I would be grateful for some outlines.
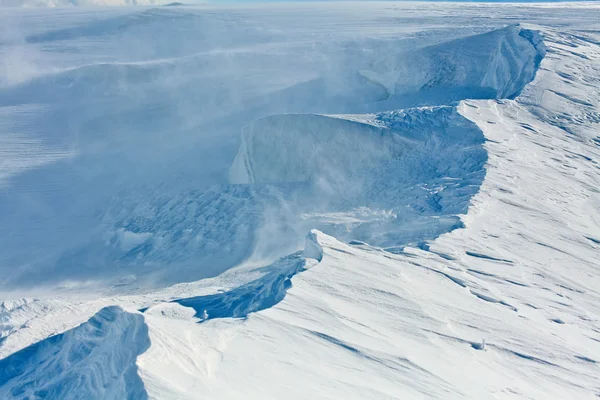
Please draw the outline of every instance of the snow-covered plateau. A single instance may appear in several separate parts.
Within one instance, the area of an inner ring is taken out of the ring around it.
[[[159,7],[69,8],[0,8],[0,399],[600,399],[600,3],[487,4],[483,3],[310,2]]]

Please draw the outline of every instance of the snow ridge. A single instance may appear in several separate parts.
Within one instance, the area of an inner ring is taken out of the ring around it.
[[[350,386],[361,398],[398,396],[398,379],[404,396],[434,398],[482,398],[488,383],[477,382],[463,387],[447,377],[462,378],[439,369],[438,364],[462,362],[473,375],[493,356],[495,369],[522,389],[531,376],[520,377],[510,368],[535,363],[530,375],[550,382],[550,389],[526,388],[536,396],[559,389],[562,383],[575,392],[594,380],[590,371],[599,362],[580,345],[572,355],[556,343],[558,329],[571,328],[559,315],[542,320],[538,305],[524,303],[521,293],[537,285],[550,292],[540,274],[522,273],[523,259],[497,253],[484,246],[500,236],[483,228],[482,243],[465,250],[467,229],[435,239],[471,221],[465,214],[474,195],[534,212],[522,204],[510,204],[509,190],[498,184],[493,194],[480,192],[488,156],[483,130],[495,124],[495,112],[513,115],[524,111],[521,104],[541,98],[532,82],[547,51],[538,32],[514,25],[492,32],[426,48],[412,58],[404,54],[385,59],[362,73],[370,82],[361,87],[371,92],[373,82],[387,90],[387,100],[356,107],[371,112],[366,114],[275,114],[255,120],[244,127],[242,144],[229,172],[230,182],[203,190],[145,197],[146,192],[112,204],[105,216],[104,247],[84,246],[90,259],[100,256],[121,266],[185,264],[185,268],[172,272],[175,280],[196,272],[200,254],[202,263],[215,259],[215,274],[248,257],[249,248],[265,246],[267,255],[297,247],[296,235],[314,227],[305,239],[304,252],[292,252],[260,270],[261,277],[229,290],[195,296],[148,300],[143,315],[108,306],[79,327],[47,339],[0,360],[0,394],[10,399],[31,396],[65,397],[67,389],[90,398],[145,398],[150,390],[158,399],[167,385],[173,398],[197,393],[198,383],[218,386],[215,374],[245,379],[231,372],[279,360],[277,350],[285,352],[284,360],[301,359],[297,384],[309,377],[342,393]],[[555,88],[554,95],[582,107],[577,121],[558,120],[538,109],[541,119],[596,148],[599,140],[581,121],[598,120],[592,101]],[[170,346],[184,352],[210,346],[201,354],[205,367],[193,360],[182,370],[196,379],[192,385],[179,385],[179,377],[162,381],[152,357]],[[592,288],[576,289],[565,276],[563,288],[545,312],[559,313]],[[320,352],[330,352],[337,360],[331,365],[351,372],[336,381],[327,370],[315,372],[314,361]],[[456,320],[447,318],[449,307],[430,287],[456,292]],[[378,380],[367,385],[351,382],[356,359]],[[566,242],[583,241],[589,250],[580,259],[588,263],[600,240],[591,228],[588,234]],[[159,312],[167,304],[188,309],[171,311],[181,320],[166,328]],[[266,359],[235,358],[236,351],[249,348],[264,352]],[[261,386],[242,385],[217,392],[236,399],[236,390],[263,391]],[[592,157],[573,152],[564,163],[595,163]],[[575,326],[592,325],[588,310],[581,307]],[[292,345],[282,349],[278,334],[307,350],[302,355]],[[527,334],[524,339],[508,332],[504,319]],[[265,223],[265,211],[277,208],[274,226]],[[548,344],[539,342],[538,328],[553,333]],[[184,327],[188,329],[174,340],[160,335]],[[0,312],[9,313],[23,303],[0,305]],[[82,260],[76,252],[65,257],[73,265]],[[553,375],[554,367],[565,370],[564,382]],[[193,318],[203,324],[191,328],[184,324]],[[503,318],[486,316],[490,306]],[[533,127],[522,122],[521,128],[538,135]],[[467,99],[491,99],[480,109],[481,104]],[[548,245],[549,252],[569,254]],[[278,375],[267,369],[267,380]],[[509,395],[524,394],[508,387]],[[549,258],[546,272],[554,272]],[[401,105],[421,106],[398,110]],[[518,96],[519,102],[502,102]],[[273,369],[289,367],[283,362]]]
[[[512,25],[505,28],[425,48],[409,54],[402,53],[376,63],[371,69],[361,71],[361,75],[385,88],[388,93],[388,99],[384,104],[402,108],[409,100],[418,104],[437,105],[446,104],[464,99],[495,98],[515,98],[525,85],[533,80],[539,64],[545,53],[543,41],[537,32],[524,29],[518,25]]]
[[[64,333],[47,338],[0,360],[0,396],[4,399],[37,398],[73,398],[74,394],[79,398],[130,399],[143,399],[148,398],[143,384],[137,373],[136,357],[148,349],[150,345],[147,327],[143,320],[142,315],[129,313],[117,306],[110,306],[102,309],[87,322]]]
[[[407,105],[427,105],[423,107],[369,114],[322,115],[318,114],[277,114],[253,121],[243,128],[241,147],[230,169],[230,181],[235,184],[300,185],[300,194],[285,194],[285,198],[292,198],[314,227],[343,240],[357,240],[388,248],[416,245],[463,225],[457,215],[466,213],[470,197],[476,193],[485,173],[486,154],[482,147],[484,140],[481,130],[459,114],[454,106],[446,105],[462,99],[485,98],[513,98],[534,78],[545,49],[539,33],[514,25],[487,33],[429,47],[410,54],[399,54],[375,64],[372,70],[360,72],[371,81],[386,87],[389,93],[388,99],[361,107],[382,110]],[[357,218],[355,209],[360,206],[368,208],[369,213]],[[361,90],[366,93],[374,90],[373,86],[363,85]],[[392,217],[381,219],[380,211],[386,211]],[[302,205],[303,200],[309,203],[312,209]]]
[[[279,260],[264,269],[270,271],[260,278],[227,292],[211,295],[174,300],[183,307],[190,307],[196,311],[195,316],[203,321],[215,318],[245,318],[248,314],[269,308],[278,303],[285,297],[285,293],[291,285],[291,278],[296,274],[304,270],[305,260],[301,253],[296,253]]]

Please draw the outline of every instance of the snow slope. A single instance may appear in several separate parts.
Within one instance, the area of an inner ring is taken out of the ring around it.
[[[9,85],[0,91],[0,100],[11,119],[39,127],[52,121],[44,144],[72,150],[63,159],[37,164],[18,152],[1,198],[5,297],[19,297],[28,290],[54,289],[41,299],[9,300],[0,306],[0,392],[5,398],[595,398],[600,393],[599,299],[597,271],[600,237],[599,39],[596,7],[589,5],[561,7],[561,26],[555,20],[556,9],[538,6],[355,4],[350,10],[322,4],[315,10],[297,4],[266,11],[262,8],[192,11],[151,11],[132,29],[128,22],[107,37],[103,28],[63,27],[57,32],[29,34],[55,46],[71,45],[98,57],[96,45],[114,55],[113,40],[174,20],[191,30],[200,21],[216,18],[204,33],[240,25],[230,33],[231,43],[247,48],[179,57],[186,45],[168,46],[171,58],[140,62],[147,48],[124,64],[106,62],[49,72]],[[478,18],[471,27],[437,30],[422,24],[458,15]],[[244,82],[263,82],[263,87],[234,92],[227,81],[245,66]],[[63,114],[19,114],[9,107],[31,107],[33,98]],[[328,38],[314,53],[323,55],[323,69],[318,61],[289,57]],[[62,118],[82,134],[76,147],[59,132]],[[336,30],[318,19],[360,26],[364,39],[356,39],[350,27]],[[290,32],[271,48],[260,41],[284,26]],[[91,27],[134,20],[129,10]],[[489,26],[490,18],[505,26],[517,17],[537,24],[505,27]],[[67,118],[64,106],[77,97],[82,112]],[[300,81],[282,85],[274,71],[287,71]],[[194,91],[214,92],[215,101],[194,102]],[[405,70],[424,73],[407,84]],[[222,64],[222,70],[208,77],[212,66]],[[83,296],[84,289],[103,295]],[[72,55],[54,61],[66,64]]]
[[[321,263],[293,277],[293,285],[282,302],[268,310],[253,314],[242,320],[216,320],[187,328],[186,337],[197,337],[220,355],[201,357],[208,364],[190,374],[184,365],[166,375],[153,363],[171,348],[161,335],[176,333],[166,321],[148,317],[151,335],[157,344],[140,358],[141,373],[155,397],[194,397],[195,384],[207,390],[206,397],[237,398],[241,396],[277,398],[281,397],[366,398],[595,398],[600,388],[598,369],[600,352],[598,331],[598,242],[598,166],[597,126],[586,123],[598,113],[598,92],[590,89],[598,84],[596,73],[600,55],[597,38],[588,34],[581,36],[549,29],[544,32],[550,56],[542,62],[542,71],[515,101],[463,101],[458,110],[478,124],[488,139],[486,146],[490,154],[487,176],[465,220],[466,228],[447,233],[423,249],[407,249],[398,256],[366,244],[347,245],[319,232],[313,233],[323,252]],[[561,94],[550,103],[532,102],[554,91]],[[579,55],[565,62],[565,52]],[[555,78],[568,74],[570,83]],[[201,345],[191,340],[189,348]],[[562,126],[555,126],[560,114]]]
[[[12,354],[0,361],[0,393],[3,398],[64,398],[68,397],[89,398],[120,399],[124,398],[135,399],[147,398],[144,386],[137,374],[136,357],[149,347],[148,329],[141,316],[127,313],[118,307],[112,306],[102,309],[87,322],[67,332],[50,337]]]

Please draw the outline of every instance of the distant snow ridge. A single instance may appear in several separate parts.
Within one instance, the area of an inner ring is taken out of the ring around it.
[[[111,306],[102,309],[87,322],[67,332],[50,337],[0,360],[0,398],[5,399],[20,398],[69,398],[142,399],[147,398],[143,383],[137,374],[136,357],[150,347],[147,327],[142,315],[129,313],[116,306]]]
[[[362,75],[371,81],[385,88],[389,97],[384,103],[398,107],[409,105],[441,105],[464,99],[513,98],[517,96],[526,84],[532,81],[545,53],[545,47],[539,33],[524,29],[517,25],[512,25],[498,30],[432,46],[406,54],[402,53],[380,61],[370,69],[361,71]]]
[[[157,5],[170,5],[168,0],[0,0],[0,6],[7,7],[78,7],[101,6],[133,6],[138,5],[142,6]]]
[[[27,327],[27,323],[36,316],[46,314],[51,307],[60,307],[65,305],[59,300],[44,300],[23,298],[16,300],[11,300],[0,302],[0,349],[10,347],[10,345],[6,346],[5,340],[15,331],[24,327]]]
[[[407,244],[417,245],[463,225],[457,214],[465,213],[471,197],[477,192],[485,174],[486,153],[482,146],[484,139],[480,130],[449,106],[422,107],[401,111],[379,112],[405,105],[426,104],[443,104],[464,98],[512,96],[533,78],[544,48],[536,33],[512,26],[497,31],[427,48],[418,53],[422,63],[411,64],[412,54],[392,57],[375,65],[370,80],[394,76],[385,82],[393,90],[388,100],[353,105],[350,111],[375,109],[375,113],[360,115],[277,114],[250,122],[243,129],[242,144],[229,172],[229,183],[192,190],[169,183],[168,188],[124,182],[126,189],[112,196],[102,220],[102,237],[91,237],[89,244],[64,252],[57,261],[57,271],[64,271],[70,276],[81,271],[89,275],[104,275],[106,265],[114,266],[115,274],[135,274],[142,286],[145,273],[151,283],[169,284],[214,276],[253,255],[263,259],[275,259],[298,249],[306,232],[314,227],[343,240],[359,240],[398,251]],[[374,99],[382,88],[364,79],[360,85],[349,88],[348,98]],[[141,78],[136,73],[138,66],[117,66],[133,76],[143,80],[174,67],[168,63],[143,67]],[[85,68],[77,73],[93,73],[95,68]],[[419,76],[411,85],[407,83],[411,76]],[[99,79],[92,74],[88,78],[95,82]],[[105,171],[103,164],[96,169]]]

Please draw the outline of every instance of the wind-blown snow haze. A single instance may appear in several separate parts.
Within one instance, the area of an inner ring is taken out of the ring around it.
[[[600,5],[592,3],[491,4],[378,2],[163,5],[152,2],[4,2],[0,15],[0,399],[238,399],[242,398],[405,399],[595,399],[600,393]],[[138,7],[74,7],[70,5],[134,5]]]

